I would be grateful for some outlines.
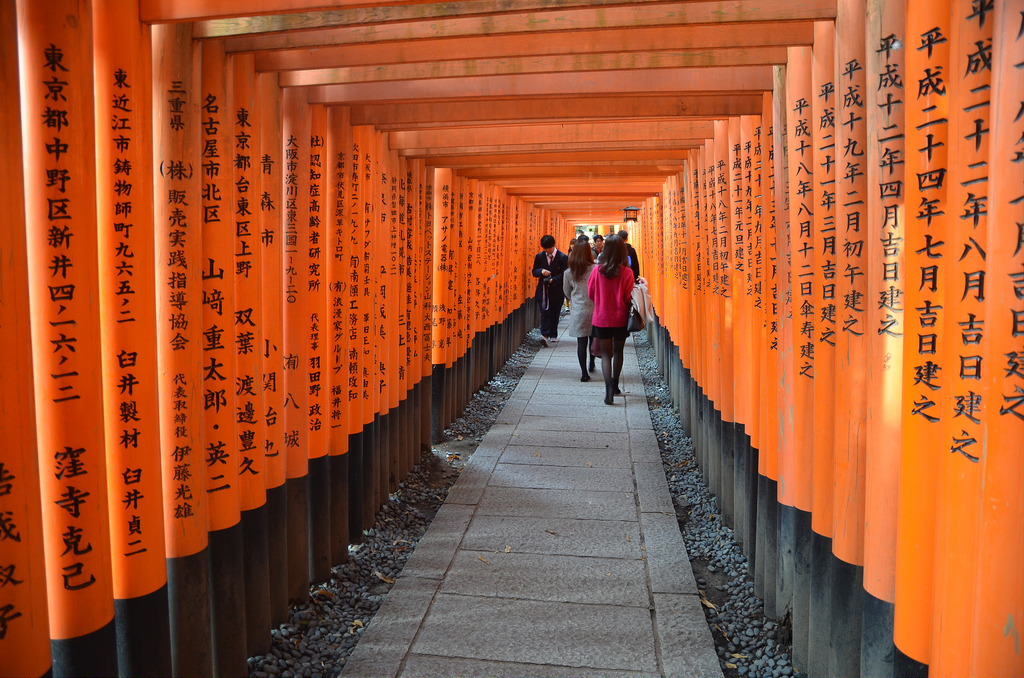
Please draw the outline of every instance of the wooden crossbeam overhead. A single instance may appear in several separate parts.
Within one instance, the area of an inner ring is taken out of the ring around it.
[[[652,27],[608,28],[580,31],[506,34],[456,37],[429,37],[410,42],[392,42],[267,47],[262,51],[257,40],[225,40],[225,47],[230,51],[255,51],[256,69],[263,71],[275,71],[417,63],[450,60],[477,60],[550,56],[674,50],[737,49],[812,44],[814,27],[810,21],[774,21],[767,30],[765,23],[671,25]]]
[[[595,72],[584,78],[574,72],[423,80],[395,82],[324,85],[310,87],[310,102],[330,104],[344,104],[388,101],[393,102],[453,99],[469,100],[499,97],[563,96],[571,93],[579,96],[600,95],[610,92],[657,93],[664,94],[683,91],[730,93],[745,93],[770,91],[773,83],[772,69],[768,66],[739,66],[727,68],[698,68]]]
[[[787,51],[786,47],[756,47],[666,51],[602,53],[583,56],[569,55],[437,61],[401,64],[384,67],[374,65],[357,67],[309,69],[282,73],[279,80],[282,86],[324,85],[329,84],[415,80],[430,78],[458,78],[529,73],[543,73],[653,69],[743,66],[786,63]]]
[[[752,115],[761,113],[762,100],[760,94],[725,94],[689,93],[678,95],[654,95],[640,96],[630,93],[613,93],[598,97],[564,97],[518,98],[512,107],[507,100],[404,102],[400,107],[389,103],[354,104],[350,108],[352,124],[373,125],[382,130],[424,129],[438,127],[486,124],[548,122],[577,122],[636,118],[643,119],[667,118],[683,116],[708,119],[731,115]]]
[[[505,34],[542,34],[615,28],[622,29],[689,25],[776,22],[781,21],[810,21],[836,18],[835,0],[758,0],[734,0],[728,3],[717,0],[691,0],[686,2],[664,3],[630,3],[623,6],[593,7],[562,9],[553,4],[550,10],[476,16],[362,24],[332,28],[228,38],[224,47],[229,51],[253,51],[323,46],[333,44],[359,44],[473,36],[495,36]]]
[[[277,72],[280,87],[302,89],[309,104],[347,107],[352,124],[369,125],[387,133],[388,146],[403,157],[424,159],[429,167],[448,167],[577,223],[620,224],[623,205],[638,204],[661,191],[667,178],[682,172],[686,154],[712,136],[716,118],[761,114],[764,92],[773,90],[775,66],[786,62],[788,46],[812,44],[815,21],[835,19],[837,0],[465,0],[460,2],[333,0],[137,0],[145,22],[192,22],[193,40],[218,40],[228,54],[251,53],[258,72]]]

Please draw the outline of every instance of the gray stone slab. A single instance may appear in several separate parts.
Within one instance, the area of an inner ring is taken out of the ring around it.
[[[458,552],[440,589],[442,593],[484,597],[512,598],[560,603],[645,606],[650,604],[644,561],[590,557],[543,555],[501,551],[497,553],[462,550]]]
[[[556,466],[580,466],[610,468],[630,468],[632,462],[628,451],[609,448],[562,448],[508,445],[501,454],[500,463],[507,463]]]
[[[545,664],[584,669],[589,667],[653,672],[658,670],[649,607],[590,605],[570,603],[556,604],[524,600],[489,599],[485,606],[475,597],[438,594],[412,649],[417,654],[443,655],[506,662]]]
[[[589,416],[567,415],[559,410],[558,415],[525,413],[518,423],[517,430],[521,431],[527,429],[552,431],[567,434],[571,432],[620,432],[624,431],[623,422],[620,417]],[[573,405],[572,410],[579,409]],[[602,407],[607,408],[602,402]],[[597,410],[603,413],[605,410]]]
[[[463,538],[461,549],[478,551],[503,552],[507,546],[516,553],[588,556],[607,558],[639,559],[642,555],[638,522],[605,520],[577,520],[554,518],[476,515],[472,521]]]
[[[569,489],[542,489],[488,486],[485,490],[476,510],[477,515],[527,516],[590,520],[635,520],[637,511],[635,497],[632,493]]]
[[[544,447],[572,447],[599,448],[610,447],[618,449],[628,449],[629,441],[628,433],[622,432],[613,433],[580,431],[562,432],[549,429],[533,430],[524,430],[520,428],[512,438],[509,444],[520,445],[532,445]]]
[[[593,403],[603,404],[604,392],[603,382],[596,380],[580,386],[592,387],[572,395],[557,393],[549,393],[537,392],[530,398],[530,410],[537,406],[542,406],[548,409],[547,413],[558,416],[561,408],[577,405],[597,406]],[[605,407],[611,413],[611,408]]]
[[[627,414],[627,423],[631,431],[642,430],[648,430],[653,432],[653,425],[647,405],[645,393],[641,393],[637,395],[626,394]]]
[[[675,515],[667,515],[660,513],[641,513],[641,522],[644,538],[644,544],[651,589],[654,593],[678,593],[697,594],[697,587],[683,539]]]
[[[697,596],[685,594],[655,594],[655,625],[658,633],[665,678],[690,678],[697,676],[704,678],[720,678],[723,673],[715,651],[713,640]]]
[[[499,457],[495,456],[484,456],[478,457],[474,454],[467,465],[463,468],[457,481],[450,489],[445,500],[446,503],[477,504]]]
[[[611,468],[532,465],[498,463],[487,482],[492,486],[552,489],[582,489],[604,491],[634,492],[634,483],[632,470],[623,468]]]
[[[621,402],[616,405],[610,406],[604,404],[603,399],[603,390],[598,394],[585,398],[580,398],[558,404],[533,402],[524,409],[523,415],[540,417],[551,416],[554,412],[559,417],[568,417],[586,420],[599,420],[606,419],[617,424],[616,430],[622,431],[627,429],[625,408],[621,407]]]
[[[648,672],[607,670],[588,667],[583,674],[579,668],[541,664],[529,664],[411,654],[401,674],[401,678],[450,678],[454,676],[486,676],[490,678],[584,678],[655,678],[662,678],[658,671]]]
[[[407,561],[402,571],[402,577],[443,578],[453,559],[457,548],[476,510],[476,506],[445,502],[439,509],[433,520]]]
[[[643,513],[655,513],[659,512],[674,516],[674,508],[662,464],[658,463],[640,463],[634,464],[634,470],[640,509]]]
[[[403,660],[415,638],[439,585],[437,580],[424,579],[403,575],[396,583],[381,607],[368,624],[359,642],[343,668],[342,675],[357,678],[390,678],[397,675]]]

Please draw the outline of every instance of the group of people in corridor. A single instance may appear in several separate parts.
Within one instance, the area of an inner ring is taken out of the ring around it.
[[[532,274],[538,278],[536,298],[541,310],[540,330],[542,345],[550,346],[557,341],[559,316],[567,299],[570,312],[566,333],[577,339],[577,354],[582,374],[580,381],[587,382],[595,368],[595,353],[600,355],[605,386],[605,404],[611,405],[621,392],[618,385],[623,361],[623,349],[628,334],[627,325],[635,286],[647,284],[639,275],[639,263],[636,251],[628,242],[628,232],[624,230],[604,237],[598,234],[592,243],[587,235],[580,232],[570,244],[568,255],[558,250],[553,235],[544,235],[540,243],[542,250],[535,258]]]

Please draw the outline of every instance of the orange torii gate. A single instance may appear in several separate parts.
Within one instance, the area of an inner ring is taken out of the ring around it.
[[[741,2],[525,2],[515,10],[498,3],[339,3],[333,12],[307,1],[1,0],[4,92],[2,174],[10,227],[1,230],[0,429],[9,445],[0,456],[0,664],[14,674],[237,674],[269,641],[268,630],[348,553],[397,484],[536,324],[529,261],[547,232],[564,248],[578,227],[621,228],[621,205],[641,204],[640,222],[630,228],[659,317],[649,330],[707,482],[744,549],[769,616],[792,615],[795,665],[815,675],[1021,674],[1024,440],[1024,8],[1019,0]]]

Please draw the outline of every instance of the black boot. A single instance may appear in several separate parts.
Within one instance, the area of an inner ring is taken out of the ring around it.
[[[595,358],[596,357],[591,354],[589,358],[589,372],[594,372],[595,370]]]
[[[614,381],[612,394],[617,395],[621,395],[621,391],[620,391],[617,377]]]
[[[612,385],[607,383],[606,384],[606,395],[604,401],[605,405],[611,405],[614,403],[613,396]]]

